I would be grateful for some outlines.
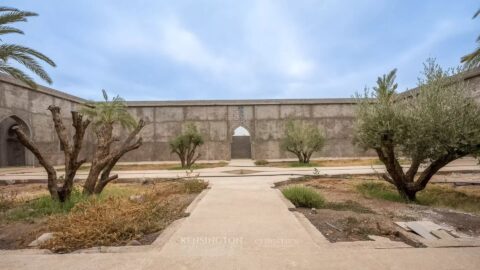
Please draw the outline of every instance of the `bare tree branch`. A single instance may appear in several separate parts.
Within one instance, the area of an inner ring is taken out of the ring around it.
[[[43,156],[36,145],[24,132],[19,125],[13,127],[13,130],[17,136],[19,140],[27,149],[31,151],[38,160],[40,164],[44,167],[47,173],[48,181],[47,186],[48,184],[48,189],[50,194],[53,199],[58,199],[58,195],[57,176],[56,172],[54,168]]]

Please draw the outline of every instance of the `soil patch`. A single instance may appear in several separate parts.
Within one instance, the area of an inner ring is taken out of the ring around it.
[[[4,224],[0,225],[0,249],[12,249],[27,248],[29,243],[33,241],[44,232],[46,231],[46,223],[44,220],[40,220],[33,223],[19,222],[8,224]]]
[[[393,222],[400,221],[406,221],[427,220],[453,227],[458,231],[471,236],[480,236],[480,216],[478,215],[444,208],[375,199],[364,196],[357,191],[356,187],[370,177],[347,179],[343,178],[315,177],[311,178],[293,179],[288,182],[279,183],[278,187],[283,188],[289,184],[304,185],[314,188],[323,195],[327,203],[320,209],[316,210],[301,208],[295,210],[303,213],[318,230],[331,242],[369,240],[368,235],[377,235],[387,237],[395,241],[403,240],[397,232],[399,228]],[[471,194],[478,194],[480,187],[476,186],[461,187],[462,192],[467,192]],[[454,189],[453,185],[449,183],[449,188]],[[446,185],[442,184],[442,188],[446,188]]]

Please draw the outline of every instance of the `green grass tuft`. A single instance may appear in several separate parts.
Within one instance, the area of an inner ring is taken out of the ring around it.
[[[385,183],[373,181],[367,181],[369,182],[362,183],[356,186],[357,191],[364,195],[368,197],[386,200],[396,202],[406,202],[399,194],[396,190],[394,186],[385,184]]]
[[[426,189],[417,193],[417,204],[438,207],[444,207],[474,213],[480,213],[480,196],[471,195],[454,189],[449,187],[442,187],[429,185]],[[368,197],[380,199],[397,202],[405,202],[403,198],[398,193],[393,185],[375,181],[369,181],[358,185],[356,187],[359,192]]]
[[[86,198],[80,191],[75,189],[72,192],[70,199],[63,203],[51,199],[50,195],[44,195],[40,197],[33,200],[27,202],[6,212],[6,219],[11,221],[26,220],[31,220],[35,218],[52,215],[53,214],[67,213],[78,203],[85,200]]]
[[[328,202],[324,204],[323,209],[329,209],[339,211],[351,211],[357,213],[362,213],[366,214],[371,213],[376,213],[370,209],[364,206],[357,202],[350,200],[346,200],[348,201],[340,202]]]
[[[291,186],[282,190],[283,195],[293,203],[297,207],[316,208],[320,208],[324,205],[325,201],[322,195],[317,192],[312,188],[307,187],[303,186]]]
[[[94,197],[100,200],[112,197],[127,197],[135,193],[131,189],[115,187],[108,187],[99,195],[94,195],[90,197],[83,195],[80,189],[75,188],[72,192],[69,200],[63,203],[51,199],[50,195],[44,195],[32,200],[10,208],[11,209],[5,211],[5,219],[11,221],[27,220],[32,220],[36,218],[48,216],[55,214],[64,214],[69,213],[76,204],[89,200]]]
[[[288,165],[291,167],[314,167],[318,165],[315,164],[309,163],[293,162],[292,162]]]
[[[260,166],[264,166],[269,164],[270,163],[266,160],[256,160],[254,163],[255,165]]]

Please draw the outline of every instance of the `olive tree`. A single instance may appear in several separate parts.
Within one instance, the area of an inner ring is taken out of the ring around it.
[[[202,136],[195,125],[189,122],[184,129],[184,131],[168,143],[170,144],[171,152],[178,155],[180,159],[182,168],[191,168],[191,167],[201,155],[200,153],[196,153],[198,147],[202,145],[204,141]]]
[[[462,70],[444,70],[430,58],[424,65],[424,70],[416,89],[405,95],[397,95],[396,90],[397,86],[395,82],[396,70],[392,71],[388,74],[378,78],[376,87],[371,91],[367,89],[363,95],[358,95],[358,104],[357,119],[355,127],[355,142],[366,149],[373,149],[386,168],[386,172],[382,175],[385,180],[395,186],[401,196],[406,200],[412,201],[416,200],[416,193],[424,189],[434,174],[450,162],[468,155],[476,155],[480,150],[480,106],[472,97],[466,82],[462,80],[460,76],[455,76]],[[411,162],[410,166],[405,169],[400,165],[399,157],[407,157]],[[422,164],[426,167],[419,173],[419,169]]]
[[[323,147],[325,142],[325,138],[320,129],[311,124],[303,122],[290,120],[286,124],[285,135],[281,142],[281,146],[284,150],[292,153],[296,155],[298,159],[299,163],[309,163],[311,157],[314,152],[320,151]]]

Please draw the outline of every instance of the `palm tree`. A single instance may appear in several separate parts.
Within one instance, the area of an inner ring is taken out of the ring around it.
[[[102,90],[104,101],[96,102],[90,102],[81,108],[81,113],[87,116],[91,120],[95,127],[95,129],[99,129],[102,126],[112,126],[115,124],[120,124],[124,128],[130,129],[134,128],[137,124],[136,120],[133,117],[127,110],[127,106],[124,99],[117,95],[117,96],[109,100],[108,96],[105,90]]]
[[[461,63],[464,63],[467,68],[472,68],[480,66],[480,36],[478,36],[476,41],[478,44],[477,48],[471,53],[466,55],[461,58]],[[480,9],[478,10],[477,10],[472,19],[474,19],[480,15]]]
[[[54,67],[56,66],[52,60],[43,54],[30,48],[18,45],[4,43],[0,45],[0,73],[8,74],[34,88],[38,87],[31,77],[21,70],[13,66],[9,62],[12,60],[22,65],[51,85],[52,81],[47,73],[38,62],[37,59],[41,60]],[[17,28],[9,26],[9,24],[20,22],[26,22],[28,17],[37,16],[36,13],[26,11],[22,11],[15,8],[5,7],[0,7],[0,35],[13,34],[24,34],[24,32]],[[4,41],[1,38],[0,41]]]
[[[136,149],[141,146],[142,142],[140,137],[136,142],[132,142],[145,124],[142,119],[137,122],[133,116],[129,113],[125,100],[118,95],[110,100],[105,90],[102,89],[104,101],[98,102],[91,102],[87,104],[81,109],[81,113],[86,116],[94,124],[94,133],[97,139],[90,170],[84,185],[84,193],[89,195],[95,193],[99,194],[108,183],[118,177],[118,175],[110,176],[111,171],[115,165],[125,153]],[[120,140],[114,134],[114,127],[119,124],[124,128],[132,130],[125,140],[114,148],[112,145]]]

